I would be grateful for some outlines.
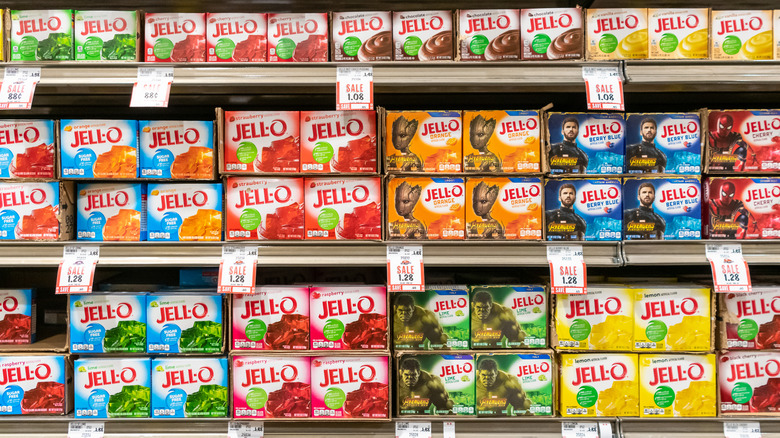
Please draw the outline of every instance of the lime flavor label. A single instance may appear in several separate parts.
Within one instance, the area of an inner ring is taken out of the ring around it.
[[[73,48],[73,10],[11,10],[11,50],[10,61],[74,60]]]
[[[74,362],[74,408],[76,418],[146,418],[150,417],[151,393],[151,374],[150,370],[151,358],[135,358],[131,359],[117,358],[106,359],[82,358]]]
[[[184,295],[180,294],[160,295],[154,294],[147,297],[147,308],[148,329],[147,352],[152,353],[195,353],[210,354],[222,352],[223,347],[223,337],[222,296],[212,294],[198,294]]]
[[[75,60],[100,61],[132,61],[136,59],[138,38],[137,31],[137,18],[136,11],[75,11],[74,20]]]
[[[70,351],[74,353],[142,353],[146,351],[146,296],[133,294],[91,294],[87,295],[70,295],[69,319],[70,323]]]

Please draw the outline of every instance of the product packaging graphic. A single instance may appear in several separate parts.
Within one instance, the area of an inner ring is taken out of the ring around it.
[[[712,351],[712,324],[711,289],[680,286],[669,286],[665,287],[653,286],[634,289],[634,338],[633,347],[634,351],[677,351],[708,352]]]
[[[145,13],[145,54],[144,61],[149,62],[206,62],[206,13]]]
[[[711,15],[711,59],[716,60],[746,60],[750,61],[761,60],[772,60],[774,55],[773,40],[772,10],[712,10]]]
[[[303,111],[300,115],[301,147],[301,168],[302,172],[327,173],[335,172],[342,173],[375,173],[377,169],[377,145],[376,113],[372,111]]]
[[[147,353],[170,353],[215,354],[223,351],[223,302],[221,295],[211,294],[193,294],[174,293],[170,294],[152,294],[147,297]]]
[[[462,116],[460,111],[435,111],[425,112],[403,111],[389,111],[386,117],[385,149],[386,170],[390,172],[461,172],[463,151],[462,140]]]
[[[547,179],[545,183],[545,206],[546,240],[551,241],[606,241],[621,240],[622,222],[621,184],[619,179]]]
[[[646,59],[648,55],[648,32],[647,9],[611,8],[613,9],[586,9],[586,48],[588,60]]]
[[[725,110],[723,111],[709,111],[708,121],[709,149],[709,170],[716,172],[775,172],[780,170],[780,110]]]
[[[552,344],[560,350],[588,350],[631,351],[635,318],[632,290],[623,286],[599,286],[589,285],[587,295],[569,295],[561,294],[555,296],[555,323],[557,342]]]
[[[51,120],[0,120],[0,178],[54,178],[55,174],[54,166],[55,158],[54,150],[55,146],[55,122]]]
[[[465,215],[465,206],[466,199],[464,178],[424,177],[395,177],[388,180],[387,185],[388,208],[387,215],[389,240],[463,240],[466,233]]]
[[[214,179],[214,147],[213,122],[209,121],[139,121],[140,149],[140,176],[150,178],[181,179]]]
[[[373,11],[369,12],[332,12],[332,26],[331,47],[333,61],[340,62],[350,61],[357,62],[391,61],[393,49],[392,22],[392,13],[388,11]]]
[[[11,20],[10,27],[10,61],[65,61],[74,59],[73,42],[73,10],[10,10],[10,16]]]
[[[649,59],[709,59],[709,10],[705,8],[694,9],[679,8],[675,9],[648,9]]]
[[[61,177],[66,178],[137,178],[139,169],[138,162],[138,123],[134,120],[60,120],[60,153]]]
[[[94,293],[86,295],[70,295],[69,317],[70,351],[74,353],[146,353],[146,320],[146,295],[123,293],[100,294]]]
[[[267,14],[263,13],[208,13],[206,19],[207,62],[267,62]]]
[[[270,13],[268,17],[268,62],[327,62],[329,58],[329,30],[327,13]]]
[[[721,331],[724,344],[722,347],[732,350],[749,350],[780,349],[780,298],[780,291],[775,287],[769,287],[753,286],[752,291],[745,293],[728,293],[719,295],[721,301],[720,316],[723,321]]]
[[[540,178],[468,177],[466,184],[466,223],[467,239],[526,240],[542,240],[542,200],[543,186]]]
[[[780,397],[778,397],[778,385],[780,373],[780,352],[731,352],[721,353],[718,358],[718,385],[720,393],[719,402],[719,413],[727,415],[775,414],[780,412]]]
[[[430,350],[444,349],[463,350],[469,349],[470,339],[469,333],[470,315],[469,296],[466,286],[428,286],[425,292],[409,293],[393,293],[393,343],[395,349]]]
[[[228,397],[228,367],[226,358],[154,358],[152,362],[152,418],[189,418],[228,417],[228,408],[230,401]]]
[[[454,59],[453,40],[453,16],[451,10],[440,10],[436,11],[425,11],[393,12],[393,61],[437,61]]]
[[[142,241],[147,239],[146,218],[146,184],[118,183],[91,183],[91,184],[77,184],[77,239],[91,241]]]
[[[226,240],[300,240],[304,238],[304,178],[280,178],[232,177],[226,179],[225,207],[226,211]]]
[[[223,162],[224,170],[228,172],[247,173],[288,173],[300,172],[300,144],[299,131],[300,113],[296,111],[273,112],[267,111],[226,111],[225,116],[224,158]]]
[[[233,416],[237,418],[306,418],[311,416],[311,398],[310,357],[268,356],[232,356]]]
[[[547,163],[551,174],[623,174],[626,133],[626,125],[622,114],[594,113],[550,113],[547,118],[547,134],[548,138],[547,155]]]
[[[626,115],[626,137],[625,170],[628,174],[641,173],[658,173],[688,175],[701,175],[702,148],[700,118],[698,113],[636,113]]]
[[[60,196],[68,196],[58,182],[27,182],[25,183],[6,183],[0,184],[0,240],[58,240],[69,226],[66,222],[65,213],[61,208],[60,200],[64,208],[69,202]],[[60,226],[62,220],[62,230]]]
[[[704,236],[710,239],[780,239],[780,178],[709,178],[705,181],[703,193],[706,213],[704,215]]]
[[[140,58],[138,52],[138,34],[137,11],[75,11],[74,18],[75,60],[94,61],[135,61]]]
[[[257,288],[255,294],[233,295],[232,300],[232,349],[239,350],[308,350],[310,345],[309,328],[309,288],[293,286],[263,286]]]
[[[639,415],[639,389],[638,354],[561,354],[560,359],[560,414],[564,417],[620,416],[635,417]]]
[[[648,354],[639,356],[640,400],[639,416],[651,418],[674,417],[715,417],[717,413],[716,355],[712,354],[703,355],[677,354]]]
[[[463,136],[463,168],[465,172],[486,173],[516,173],[539,172],[541,159],[540,150],[541,131],[539,113],[535,111],[464,111],[463,116],[464,131]]]
[[[387,301],[386,288],[382,286],[335,286],[323,287],[313,286],[310,290],[311,347],[315,350],[384,350],[388,348],[387,335],[388,326],[387,315]]]
[[[325,357],[311,357],[312,416],[316,418],[361,418],[366,419],[389,418],[389,358],[385,356],[351,356],[341,357],[323,356]]]
[[[0,344],[30,344],[36,342],[37,334],[37,314],[36,292],[32,289],[0,289],[0,301],[2,304],[0,311]]]
[[[468,355],[413,354],[415,355],[402,355],[398,357],[397,396],[398,415],[448,415],[471,416],[476,415],[475,390],[475,365],[474,356]]]
[[[37,355],[35,356],[5,356],[0,359],[0,374],[4,377],[0,386],[0,415],[66,415],[66,386],[68,375],[64,355]]]
[[[535,9],[521,9],[521,56],[523,60],[549,60],[580,59],[584,58],[584,48],[583,11],[579,8],[535,8]]]
[[[701,229],[702,201],[700,179],[696,178],[625,178],[623,185],[623,239],[628,240],[697,240],[701,238]]]
[[[483,9],[481,10],[458,10],[458,35],[460,61],[515,61],[520,59],[520,11],[516,9]]]
[[[363,177],[359,178],[304,178],[305,223],[306,232],[305,239],[318,240],[380,240],[382,236],[382,186],[381,179],[377,177]]]
[[[153,241],[220,241],[222,237],[222,183],[203,183],[201,184],[148,184],[148,206],[147,210],[148,240]]]
[[[485,285],[485,286],[470,286],[471,318],[471,347],[475,349],[505,349],[528,348],[543,348],[547,346],[547,337],[548,317],[546,292],[543,286],[509,286]]]
[[[478,416],[494,417],[532,416],[552,416],[555,411],[555,395],[553,379],[554,357],[546,353],[535,354],[476,354],[476,411]]]
[[[87,419],[104,418],[147,418],[151,416],[151,358],[81,358],[74,361],[74,403],[75,417]]]

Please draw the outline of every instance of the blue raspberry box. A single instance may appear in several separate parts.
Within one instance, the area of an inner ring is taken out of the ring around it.
[[[622,114],[608,113],[549,113],[547,119],[547,141],[546,152],[548,169],[550,174],[564,175],[568,174],[581,175],[614,175],[623,174],[626,131],[626,124]]]
[[[623,187],[624,204],[623,223],[624,240],[700,240],[702,233],[702,196],[701,183],[698,177],[662,178],[644,177],[642,178],[625,178]]]
[[[638,113],[627,114],[626,125],[626,140],[625,173],[631,174],[654,173],[685,175],[700,175],[702,170],[702,150],[700,117],[698,113]]]
[[[546,241],[610,241],[621,240],[622,222],[622,208],[621,181],[616,178],[601,178],[597,179],[548,179],[545,184],[545,221]]]

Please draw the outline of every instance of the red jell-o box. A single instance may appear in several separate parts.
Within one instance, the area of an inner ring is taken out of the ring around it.
[[[299,124],[300,113],[296,111],[225,111],[224,161],[224,171],[236,173],[299,173],[300,153]]]
[[[268,62],[328,62],[329,40],[328,13],[278,13],[276,14],[268,14]]]
[[[267,14],[261,13],[207,13],[207,43],[208,47],[207,62],[265,62],[267,58]]]
[[[227,177],[226,200],[227,223],[226,234],[227,240],[300,240],[304,238],[304,183],[302,178],[281,178]]]
[[[145,62],[206,62],[206,18],[204,13],[146,13],[145,18]]]
[[[337,286],[323,287],[315,286],[310,289],[311,346],[313,350],[385,350],[387,346],[387,301],[386,288],[382,286]]]
[[[234,356],[232,361],[233,409],[233,416],[237,418],[308,418],[311,412],[310,357],[290,357]]]
[[[302,111],[301,116],[301,170],[305,172],[374,173],[377,169],[376,129],[376,113],[372,111]]]
[[[233,295],[232,304],[232,349],[237,350],[309,350],[309,286],[259,286],[255,294]]]
[[[380,240],[382,235],[381,190],[381,179],[377,177],[366,177],[362,178],[305,178],[305,227],[307,240]]]
[[[321,356],[311,358],[312,404],[312,416],[320,418],[389,418],[388,362],[388,356],[351,356],[339,357]],[[333,393],[340,394],[343,398],[334,399]]]

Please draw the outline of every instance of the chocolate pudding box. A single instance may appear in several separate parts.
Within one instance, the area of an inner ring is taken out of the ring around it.
[[[151,358],[81,358],[74,361],[74,409],[76,418],[90,419],[101,418],[149,418],[151,414],[150,410],[151,388]]]
[[[385,149],[386,171],[391,172],[461,172],[463,150],[462,141],[462,116],[460,111],[389,111],[386,116]]]
[[[226,358],[164,358],[160,357],[152,360],[152,397],[151,402],[152,418],[200,418],[229,417],[228,377],[229,371]]]
[[[549,113],[547,119],[547,165],[550,174],[623,174],[626,134],[626,125],[622,114],[598,113]]]
[[[304,236],[304,178],[275,178],[237,177],[229,176],[226,181],[225,203],[226,207],[226,240],[302,240]]]
[[[780,412],[780,401],[777,390],[777,381],[780,374],[780,352],[724,352],[719,354],[718,361],[719,413],[723,415],[738,415],[742,416],[775,415]]]
[[[754,286],[751,292],[721,294],[719,297],[721,302],[719,319],[721,326],[721,348],[726,348],[730,350],[747,350],[780,349],[780,316],[780,300],[780,290],[775,286]]]
[[[217,354],[223,352],[223,300],[221,295],[206,293],[177,293],[155,293],[148,296],[146,308],[147,316],[147,353],[155,353]]]
[[[139,43],[138,33],[140,28],[137,19],[138,11],[84,11],[76,10],[74,16],[75,60],[100,61],[133,61],[140,60],[138,48]]]
[[[451,11],[446,10],[438,11],[425,11],[393,12],[393,61],[437,61],[454,59],[453,34],[453,16]]]
[[[208,13],[206,21],[207,57],[207,62],[267,62],[267,14],[263,13]]]
[[[546,292],[543,286],[506,286],[486,285],[486,286],[470,286],[471,318],[471,346],[475,349],[545,348],[547,344],[548,313]]]
[[[4,394],[0,400],[0,415],[65,415],[69,411],[68,397],[66,393],[66,385],[70,385],[70,376],[69,365],[63,355],[35,355],[33,356],[4,356],[0,358],[0,375],[4,376],[0,385],[0,394]]]
[[[365,62],[388,61],[392,60],[393,48],[392,21],[392,13],[388,11],[377,12],[333,12],[331,22],[331,45],[333,61],[340,62]]]
[[[540,172],[540,162],[541,126],[539,112],[535,111],[463,111],[463,168],[465,172],[513,173]]]
[[[141,178],[188,179],[213,179],[215,175],[214,168],[214,125],[212,121],[139,121],[140,173]]]
[[[392,177],[387,182],[388,209],[387,214],[388,239],[393,240],[464,240],[466,231],[465,216],[465,182],[463,178],[423,177]]]
[[[262,286],[256,288],[256,294],[232,295],[232,350],[308,350],[310,345],[309,326],[309,288],[296,286]]]
[[[382,183],[380,177],[363,177],[359,178],[304,178],[304,187],[305,216],[304,223],[306,232],[305,239],[310,240],[380,240],[382,236]]]
[[[550,353],[528,354],[514,354],[488,353],[476,355],[476,400],[477,416],[484,417],[545,416],[552,416],[555,412],[554,368],[556,362]]]
[[[621,184],[619,179],[602,178],[604,179],[548,179],[545,183],[545,210],[546,240],[551,241],[604,241],[621,240],[622,218]]]
[[[467,286],[439,286],[427,285],[425,292],[409,293],[395,293],[393,297],[393,345],[394,349],[421,350],[439,350],[443,349],[464,350],[469,349],[470,340],[469,331],[470,315],[469,296]]]
[[[711,177],[706,180],[703,191],[705,207],[707,211],[704,215],[704,229],[705,238],[714,239],[776,239],[780,238],[780,188],[780,178],[717,178]]]
[[[713,60],[736,60],[749,61],[774,59],[773,39],[773,12],[769,10],[733,10],[717,11],[713,10],[711,14],[711,56]]]
[[[73,353],[146,353],[146,296],[142,294],[122,293],[113,293],[96,293],[85,295],[70,295],[69,318],[69,328],[70,350]]]
[[[705,8],[693,9],[654,9],[650,8],[648,14],[649,59],[709,59],[709,9]]]
[[[625,178],[623,185],[623,239],[628,240],[697,240],[701,238],[701,228],[702,200],[700,179],[696,178]]]
[[[583,12],[581,8],[545,8],[521,9],[521,39],[522,43],[521,54],[523,60],[575,60],[584,58],[584,37]]]
[[[323,356],[311,358],[312,418],[343,418],[366,419],[389,418],[389,358],[385,356],[346,356],[342,357]]]
[[[659,173],[689,175],[701,175],[702,150],[701,129],[699,113],[636,113],[626,115],[626,132],[625,171],[630,174],[643,173]]]
[[[0,178],[54,178],[55,174],[55,120],[0,120]]]
[[[329,49],[328,36],[329,38],[328,13],[269,13],[268,18],[268,62],[327,62]]]
[[[375,111],[301,111],[300,117],[301,151],[301,171],[315,173],[377,173],[377,128]]]
[[[226,111],[224,115],[225,122],[224,133],[224,156],[223,163],[224,171],[235,173],[295,173],[300,171],[300,141],[299,134],[300,113],[296,111]]]
[[[121,178],[126,179],[138,177],[139,170],[138,129],[138,122],[134,120],[68,120],[62,119],[60,123],[60,162],[62,178]]]
[[[147,239],[146,214],[146,185],[138,183],[95,183],[91,184],[78,184],[77,211],[77,239],[89,241],[142,241]]]
[[[716,373],[717,367],[715,354],[700,355],[684,354],[648,354],[639,356],[640,398],[639,416],[647,418],[688,417],[715,417],[717,413],[717,382]]]
[[[28,344],[35,343],[37,339],[37,314],[36,291],[32,289],[0,289],[0,300],[3,304],[0,308],[0,314],[3,331],[0,334],[0,344]]]
[[[401,354],[397,360],[397,411],[400,416],[415,415],[445,415],[472,416],[476,415],[475,390],[475,364],[474,355],[425,354]]]
[[[520,14],[518,9],[492,9],[488,10],[458,10],[458,34],[459,56],[461,61],[503,61],[518,60],[520,56]]]
[[[10,40],[10,61],[65,61],[74,59],[73,40],[73,10],[10,10],[10,35],[5,36]],[[43,6],[34,4],[30,6]]]
[[[145,13],[145,62],[206,62],[206,13]]]
[[[313,286],[310,290],[310,311],[311,345],[313,350],[384,350],[388,349],[387,336],[388,325],[387,316],[387,294],[385,286]]]
[[[148,184],[147,221],[149,241],[222,241],[222,202],[223,198],[222,183],[180,184]]]
[[[237,355],[232,357],[233,417],[240,418],[308,418],[311,414],[311,390],[310,357],[272,356],[245,356]]]
[[[643,8],[625,9],[615,8],[611,9],[586,9],[586,44],[587,60],[593,60],[647,59],[648,55],[648,33],[647,10]]]
[[[709,112],[708,121],[708,172],[777,172],[780,168],[780,110],[714,110]]]
[[[542,236],[542,224],[543,186],[540,178],[468,177],[466,184],[466,227],[467,239],[482,240],[540,240]]]

